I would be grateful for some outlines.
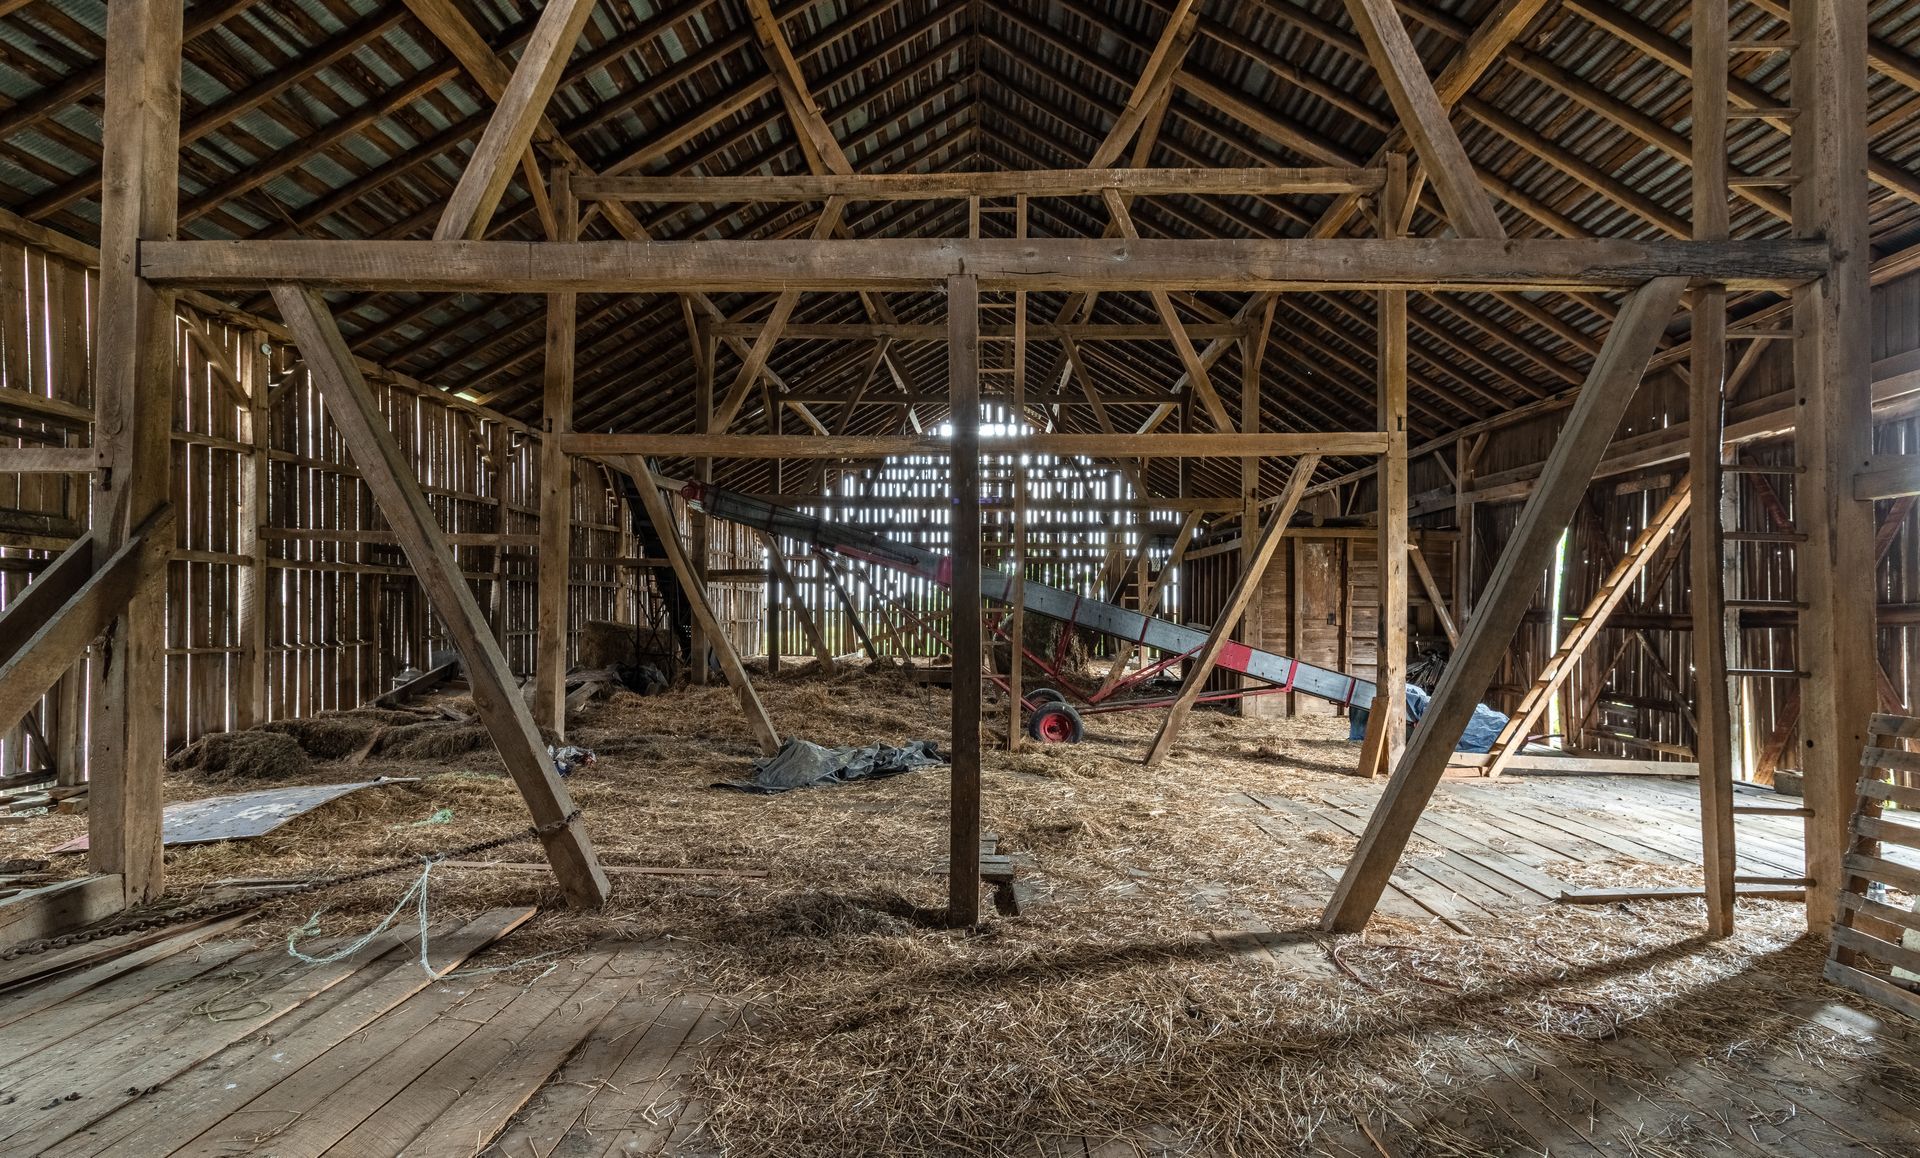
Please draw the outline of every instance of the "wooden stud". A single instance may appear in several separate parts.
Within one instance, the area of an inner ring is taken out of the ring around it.
[[[274,299],[306,362],[310,375],[362,477],[401,543],[410,564],[460,654],[476,708],[529,809],[562,890],[576,908],[598,908],[611,893],[608,880],[499,647],[415,477],[323,300],[314,291],[284,284],[274,288]]]
[[[1546,561],[1560,537],[1645,370],[1685,288],[1684,278],[1655,279],[1633,294],[1622,309],[1561,432],[1538,487],[1533,492],[1417,730],[1380,800],[1322,918],[1325,929],[1357,932],[1370,917],[1426,805],[1445,772],[1454,747],[1504,657]]]
[[[767,550],[770,576],[769,589],[773,589],[775,577],[795,614],[804,635],[823,672],[831,672],[835,669],[834,656],[815,617],[805,601],[802,587],[796,580],[774,537],[762,530],[758,535]]]
[[[948,632],[953,654],[948,925],[955,927],[975,926],[980,918],[979,846],[981,825],[981,718],[984,689],[981,637],[981,525],[980,521],[978,283],[971,275],[961,275],[948,282],[948,375],[953,433],[951,462],[952,532],[951,626]]]
[[[1247,605],[1259,591],[1262,575],[1279,545],[1320,458],[1312,453],[1298,459],[1282,492],[1276,512],[1261,534],[1256,548],[1241,571],[1201,650],[1186,662],[1183,683],[1143,763],[1152,769],[1164,761]]]

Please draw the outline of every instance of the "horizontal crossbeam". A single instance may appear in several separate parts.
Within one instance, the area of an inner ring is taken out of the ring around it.
[[[982,440],[983,454],[1036,454],[1158,458],[1298,456],[1304,454],[1361,455],[1385,453],[1387,435],[1374,432],[1328,432],[1300,434],[1032,434],[1014,438]],[[929,436],[860,436],[576,433],[557,436],[565,452],[585,456],[691,457],[725,459],[860,459],[907,455],[946,455],[952,450],[950,440]]]
[[[141,276],[155,283],[210,288],[248,288],[293,281],[323,288],[491,293],[754,291],[905,291],[938,289],[952,276],[974,274],[984,290],[1120,292],[1183,289],[1228,292],[1311,292],[1389,288],[1432,290],[1481,288],[1589,290],[1636,287],[1653,278],[1673,276],[1726,285],[1731,290],[1783,290],[1821,277],[1829,263],[1828,248],[1819,241],[1430,240],[988,240],[879,239],[835,240],[656,242],[356,241],[148,241],[141,247]]]
[[[1382,186],[1381,171],[1361,168],[1176,168],[1172,169],[1088,169],[942,173],[836,173],[790,176],[735,176],[583,177],[575,183],[575,193],[582,201],[683,202],[722,203],[823,201],[831,196],[860,200],[915,200],[1012,197],[1080,197],[1112,190],[1136,196],[1322,194],[1376,191]]]

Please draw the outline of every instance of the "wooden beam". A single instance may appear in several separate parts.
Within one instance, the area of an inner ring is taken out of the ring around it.
[[[1158,767],[1166,758],[1248,604],[1258,594],[1264,572],[1278,546],[1319,461],[1319,455],[1306,454],[1297,461],[1280,497],[1279,509],[1263,529],[1255,549],[1248,558],[1198,654],[1186,661],[1182,685],[1143,762],[1149,768]]]
[[[781,330],[783,341],[883,341],[945,342],[947,331],[943,323],[790,323]],[[1028,323],[1029,340],[1100,342],[1159,340],[1165,336],[1164,326],[1145,324],[1100,324],[1058,325],[1041,322]],[[1234,339],[1242,336],[1244,328],[1233,323],[1189,323],[1185,325],[1190,337],[1210,339]],[[761,323],[725,322],[707,327],[708,332],[723,338],[753,338],[761,331]],[[981,342],[1013,343],[1016,339],[1014,325],[982,325]]]
[[[548,0],[507,86],[444,209],[434,233],[436,240],[483,238],[504,192],[526,151],[594,7],[594,0]]]
[[[1731,290],[1783,290],[1822,276],[1830,264],[1828,247],[1809,239],[1706,243],[1676,240],[1309,239],[1297,240],[879,239],[843,241],[604,241],[564,243],[501,241],[151,241],[140,247],[140,274],[151,281],[210,289],[245,288],[290,281],[343,289],[492,293],[744,291],[933,291],[964,270],[979,278],[983,290],[1130,291],[1161,289],[1310,292],[1403,288],[1414,292],[1478,288],[1604,290],[1639,285],[1649,278],[1683,276],[1725,283]]]
[[[781,746],[780,737],[749,679],[737,649],[710,607],[706,590],[688,557],[669,507],[647,462],[636,457],[628,459],[628,471],[633,477],[643,505],[670,564],[687,597],[696,620],[705,634],[737,699],[757,743],[765,755],[774,755]]]
[[[1920,454],[1889,453],[1868,455],[1862,467],[1853,474],[1851,491],[1853,499],[1865,501],[1920,495]]]
[[[1495,239],[1506,237],[1504,230],[1448,118],[1448,104],[1443,103],[1414,48],[1392,0],[1345,0],[1346,6],[1405,131],[1414,144],[1456,232],[1463,237]]]
[[[106,630],[135,598],[163,586],[175,529],[171,507],[163,507],[133,532],[105,562],[96,564],[97,544],[93,533],[84,536],[47,567],[0,611],[0,729],[11,730],[79,659],[90,644]]]
[[[460,654],[476,708],[528,808],[562,890],[575,908],[596,908],[605,902],[611,890],[583,823],[561,781],[509,667],[417,481],[323,300],[313,291],[294,285],[274,286],[274,300],[304,358],[312,380],[374,500],[397,536],[412,568]]]
[[[852,172],[851,164],[842,147],[833,136],[778,22],[771,10],[768,0],[747,0],[747,6],[761,52],[773,74],[784,105],[796,130],[810,169],[844,175]]]
[[[1723,509],[1731,503],[1724,492],[1725,428],[1727,297],[1724,287],[1704,284],[1691,290],[1692,339],[1689,400],[1689,471],[1695,493],[1691,530],[1689,595],[1693,629],[1695,759],[1700,769],[1699,783],[1708,935],[1723,938],[1733,932],[1736,861],[1733,804],[1734,772],[1729,652],[1737,647],[1738,620],[1727,615],[1727,573],[1733,563],[1725,554]],[[1729,235],[1727,127],[1729,57],[1728,0],[1692,0],[1690,16],[1692,65],[1692,236],[1697,240],[1721,240]]]
[[[577,310],[574,293],[555,293],[546,297],[546,338],[543,370],[542,439],[540,446],[540,506],[533,715],[537,725],[564,740],[566,725],[566,673],[569,665],[570,621],[569,611],[572,575],[573,462],[561,442],[572,429],[574,406]],[[570,173],[564,168],[554,169],[552,198],[559,234],[555,240],[576,240],[580,226],[577,202],[570,192]]]
[[[1657,279],[1634,293],[1622,308],[1554,449],[1541,482],[1525,508],[1421,722],[1398,765],[1325,912],[1322,925],[1332,931],[1358,931],[1370,917],[1426,805],[1445,772],[1454,747],[1505,654],[1547,560],[1568,522],[1649,362],[1686,286],[1682,278]]]
[[[948,376],[953,430],[950,487],[957,509],[952,521],[951,620],[949,635],[953,657],[951,712],[949,895],[947,922],[951,927],[970,927],[980,920],[981,742],[983,683],[981,557],[982,526],[977,516],[980,494],[978,283],[972,276],[955,277],[948,285]]]
[[[0,474],[83,474],[92,472],[96,465],[96,453],[91,447],[0,447]]]
[[[721,433],[727,431],[744,404],[749,393],[760,379],[783,328],[800,300],[799,290],[787,289],[780,293],[749,350],[744,355],[735,379],[715,411],[709,429]],[[829,237],[840,222],[845,203],[843,198],[832,198],[827,201],[813,229],[813,239],[820,240]]]
[[[840,604],[843,612],[848,618],[863,649],[870,660],[879,660],[880,656],[875,643],[859,614],[844,584],[837,562],[831,554],[816,549],[813,554],[820,562]]]
[[[1867,166],[1866,6],[1853,0],[1793,0],[1791,25],[1795,36],[1792,151],[1794,235],[1824,238],[1834,254],[1829,274],[1795,292],[1793,302],[1796,463],[1806,472],[1796,479],[1794,512],[1806,539],[1798,551],[1799,596],[1809,604],[1798,622],[1798,666],[1812,673],[1802,688],[1801,757],[1806,805],[1814,810],[1806,831],[1807,873],[1818,883],[1807,892],[1807,928],[1824,932],[1834,919],[1868,722],[1878,705],[1875,677],[1867,658],[1874,655],[1875,574],[1872,505],[1854,497],[1852,473],[1872,454],[1870,250],[1866,200],[1857,181]]]
[[[178,389],[174,291],[143,281],[137,266],[142,246],[171,241],[177,228],[182,12],[181,0],[126,0],[107,11],[100,249],[94,360],[95,448],[99,468],[93,476],[93,543],[97,570],[104,570],[166,506],[170,498],[173,401]],[[139,584],[111,624],[112,646],[89,669],[89,862],[95,873],[122,878],[128,905],[155,899],[164,889],[160,812],[166,729],[164,698],[155,693],[165,684],[166,603],[163,585]]]
[[[1171,294],[1165,289],[1149,290],[1151,299],[1184,370],[1187,383],[1206,410],[1216,431],[1232,431],[1235,427],[1208,376],[1207,368],[1193,344],[1173,304]],[[1140,238],[1123,199],[1117,191],[1108,188],[1102,195],[1113,223],[1122,237],[1136,241]]]
[[[1330,166],[1303,168],[1201,168],[1024,170],[1001,172],[884,173],[759,176],[668,175],[643,177],[609,176],[583,178],[575,191],[582,201],[608,200],[663,203],[692,202],[713,204],[815,202],[838,196],[857,201],[935,200],[1024,196],[1074,198],[1116,192],[1130,196],[1274,196],[1378,191],[1382,179],[1379,170]]]
[[[1409,543],[1407,547],[1407,556],[1421,582],[1423,590],[1450,645],[1457,645],[1459,634],[1455,621],[1447,606],[1424,554],[1419,546]]]
[[[125,908],[126,883],[116,874],[97,874],[25,891],[0,900],[0,949],[70,933],[111,916]]]
[[[1313,453],[1329,455],[1379,454],[1385,448],[1387,436],[1370,430],[1320,433],[1268,433],[1253,435],[1226,433],[1145,435],[1093,433],[1028,434],[991,440],[990,449],[998,455],[1033,454],[1155,458],[1285,456]],[[567,453],[586,456],[624,455],[786,459],[791,458],[868,459],[910,454],[939,455],[956,453],[952,441],[941,436],[894,436],[740,435],[572,433],[559,439]],[[1140,506],[1154,506],[1154,500],[1143,500]]]
[[[1198,0],[1178,0],[1151,51],[1147,62],[1115,122],[1089,160],[1087,168],[1091,170],[1106,169],[1118,159],[1166,96],[1179,72],[1196,34],[1198,14]]]

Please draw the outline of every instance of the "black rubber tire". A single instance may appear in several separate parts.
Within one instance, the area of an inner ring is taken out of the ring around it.
[[[1025,700],[1036,705],[1043,705],[1049,703],[1066,703],[1066,697],[1058,690],[1048,687],[1040,687],[1024,693]]]
[[[1052,702],[1043,705],[1030,715],[1027,729],[1030,737],[1041,743],[1079,743],[1084,737],[1084,724],[1078,712],[1070,705],[1063,702]]]

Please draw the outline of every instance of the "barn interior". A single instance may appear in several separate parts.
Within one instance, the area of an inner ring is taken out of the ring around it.
[[[1142,1155],[1910,1155],[1920,1145],[1920,510],[1920,7],[1863,0],[106,0],[0,1],[0,1154],[67,1156]]]

